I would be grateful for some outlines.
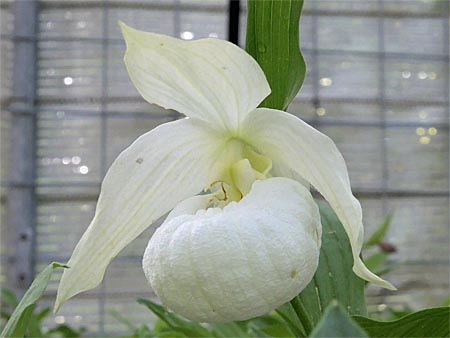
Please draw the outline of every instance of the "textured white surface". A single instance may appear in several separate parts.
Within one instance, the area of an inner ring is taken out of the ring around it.
[[[190,319],[202,322],[222,322],[252,318],[266,313],[288,301],[298,294],[310,281],[317,267],[320,247],[321,227],[319,211],[309,191],[298,182],[286,178],[276,177],[254,183],[251,192],[238,203],[232,202],[223,209],[216,208],[202,209],[196,212],[190,207],[186,208],[186,214],[175,217],[166,222],[158,229],[150,240],[143,259],[143,267],[147,278],[164,305],[174,311]]]
[[[243,125],[242,130],[250,144],[277,163],[280,168],[292,170],[311,184],[324,196],[338,216],[344,227],[349,238],[352,249],[354,261],[353,271],[360,277],[377,285],[390,289],[396,289],[393,285],[374,274],[365,266],[360,257],[363,242],[364,230],[361,205],[352,193],[348,172],[344,159],[333,141],[328,137],[298,118],[282,111],[264,108],[258,108],[248,115]]]

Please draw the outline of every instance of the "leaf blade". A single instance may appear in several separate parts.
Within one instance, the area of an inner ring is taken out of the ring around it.
[[[365,315],[366,311],[364,293],[364,281],[355,275],[352,270],[353,262],[349,240],[342,225],[337,217],[331,209],[319,203],[323,229],[321,253],[320,252],[319,265],[313,279],[310,283],[291,303],[302,315],[300,319],[308,334],[311,330],[321,319],[322,315],[327,307],[333,300],[337,300],[351,315]],[[299,305],[300,305],[309,311],[302,310]]]
[[[246,51],[257,60],[264,72],[271,88],[272,92],[259,106],[264,107],[285,110],[298,92],[304,80],[306,72],[306,65],[299,46],[299,22],[303,5],[303,0],[268,0],[264,1],[248,0],[248,8],[246,42]]]
[[[432,308],[419,311],[405,316],[397,320],[388,322],[382,322],[359,316],[353,316],[353,319],[372,337],[394,337],[398,338],[409,337],[418,337],[422,338],[431,337],[450,337],[450,326],[449,322],[450,314],[450,308],[446,307],[441,307],[439,308]]]
[[[143,305],[150,309],[154,314],[162,320],[173,330],[183,334],[187,336],[198,337],[210,337],[210,332],[199,324],[193,321],[189,321],[182,318],[175,314],[170,312],[160,305],[146,299],[139,298],[138,303]]]
[[[35,279],[14,311],[0,335],[1,338],[8,337],[22,337],[25,333],[28,324],[28,320],[32,313],[34,306],[38,299],[42,296],[46,289],[51,276],[54,269],[60,267],[67,268],[67,266],[59,263],[53,262],[46,267]]]
[[[356,323],[351,318],[339,305],[335,300],[327,308],[324,313],[323,317],[313,331],[309,337],[314,338],[339,337],[353,337],[351,338],[362,337],[360,338],[368,337],[362,328]]]

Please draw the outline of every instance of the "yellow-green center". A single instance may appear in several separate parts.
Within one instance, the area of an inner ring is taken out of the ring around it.
[[[223,207],[232,201],[239,201],[244,196],[249,193],[252,185],[255,181],[265,179],[270,177],[270,171],[272,167],[272,162],[270,158],[262,155],[249,145],[238,139],[232,138],[227,142],[225,146],[219,162],[220,174],[218,179],[210,184],[210,189],[215,195],[215,201],[209,206],[214,207]]]

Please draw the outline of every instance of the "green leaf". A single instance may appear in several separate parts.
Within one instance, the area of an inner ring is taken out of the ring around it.
[[[450,308],[445,307],[427,309],[413,313],[395,321],[385,322],[376,321],[365,317],[358,316],[354,316],[353,319],[368,333],[370,337],[394,337],[398,338],[407,337],[418,337],[422,338],[439,337],[450,337],[450,326],[449,322],[450,314]]]
[[[140,298],[142,299],[138,299],[138,303],[144,305],[150,309],[153,313],[166,323],[169,327],[175,331],[179,332],[189,337],[210,337],[211,333],[201,325],[195,322],[187,320],[173,313],[168,311],[160,305],[145,299]]]
[[[293,305],[289,302],[280,307],[275,310],[278,315],[282,318],[285,324],[296,337],[306,337],[305,329],[304,329],[303,325],[294,309]]]
[[[333,211],[329,207],[319,204],[323,231],[321,248],[318,268],[311,282],[291,303],[299,318],[307,334],[311,333],[312,328],[317,324],[322,316],[323,312],[333,300],[337,300],[347,311],[350,315],[365,315],[366,311],[364,293],[364,281],[355,275],[352,270],[353,260],[350,244],[346,233],[341,223]]]
[[[156,338],[167,338],[186,337],[190,337],[188,336],[187,336],[183,333],[179,331],[173,330],[171,331],[164,331],[159,333],[154,336]],[[193,337],[195,337],[194,335]]]
[[[2,288],[1,291],[1,296],[2,302],[13,308],[15,308],[18,304],[19,302],[16,295],[15,294],[12,290],[6,288]]]
[[[246,329],[246,325],[241,322],[229,322],[231,323],[226,323],[210,324],[209,327],[212,333],[215,337],[248,337],[248,333]]]
[[[350,317],[345,310],[342,309],[337,302],[333,301],[327,308],[324,313],[323,317],[311,334],[309,338],[317,338],[340,337],[349,337],[353,338],[360,337],[368,337],[364,330],[355,323]]]
[[[381,252],[377,252],[366,258],[365,261],[366,266],[372,271],[379,275],[380,272],[387,261],[389,254],[382,251]]]
[[[38,322],[40,322],[48,316],[50,312],[51,312],[50,307],[45,307],[47,308],[42,309],[36,314],[36,318]]]
[[[23,337],[28,326],[28,322],[32,313],[34,305],[46,290],[48,282],[54,269],[60,267],[68,268],[67,266],[59,263],[53,262],[40,273],[33,282],[14,311],[2,332],[0,336],[1,338],[12,337]]]
[[[392,212],[388,214],[388,215],[384,222],[380,225],[378,229],[374,232],[364,244],[364,246],[372,246],[377,245],[381,243],[388,230],[391,223],[393,217],[393,213]]]
[[[58,325],[58,326],[49,330],[45,336],[56,337],[60,338],[61,337],[72,337],[70,338],[80,337],[85,330],[85,328],[81,328],[77,330],[65,324],[61,324],[63,325]]]
[[[248,332],[244,337],[249,337],[251,333],[255,337],[302,337],[292,333],[292,332],[284,320],[279,314],[273,312],[262,316],[251,319],[244,322],[238,322],[244,324],[247,329],[246,331]]]
[[[299,47],[299,21],[304,0],[248,0],[248,7],[246,41],[246,51],[254,57],[263,70],[271,88],[272,92],[260,105],[263,107],[285,110],[295,97],[303,82],[306,72],[306,66]]]
[[[134,331],[137,329],[135,325],[126,317],[117,311],[113,310],[109,311],[109,313],[111,316],[119,322],[121,323],[129,329],[129,330]]]

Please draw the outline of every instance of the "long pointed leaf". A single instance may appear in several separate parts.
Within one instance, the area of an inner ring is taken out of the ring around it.
[[[306,66],[299,47],[299,21],[304,0],[248,0],[248,8],[246,42],[246,51],[258,61],[265,74],[272,91],[270,95],[259,106],[285,110],[295,97],[303,82],[306,72]]]
[[[361,327],[359,327],[357,323],[352,320],[346,311],[341,308],[338,303],[334,301],[327,308],[324,314],[322,319],[315,328],[309,337],[314,338],[344,337],[355,338],[364,338],[368,336]]]
[[[320,208],[323,230],[322,243],[318,268],[311,283],[291,302],[308,334],[312,328],[319,322],[325,309],[333,300],[337,300],[351,315],[365,315],[366,311],[364,293],[364,281],[355,275],[352,270],[353,260],[349,241],[342,225],[333,211],[329,208],[321,205]]]
[[[210,337],[210,332],[203,327],[199,324],[195,322],[186,320],[173,313],[170,312],[160,305],[157,304],[146,299],[138,299],[138,303],[144,305],[150,309],[153,313],[161,319],[171,328],[175,331],[179,332],[191,337]]]
[[[23,337],[28,326],[29,318],[33,310],[35,304],[45,291],[49,280],[54,269],[60,267],[68,268],[65,265],[53,262],[44,269],[36,278],[31,285],[14,311],[2,332],[0,335],[1,338],[19,337]]]
[[[387,337],[398,338],[415,337],[419,338],[438,337],[450,337],[450,308],[446,307],[442,307],[440,308],[431,308],[416,312],[403,317],[395,321],[385,322],[376,321],[365,317],[355,316],[352,318],[372,337]]]

